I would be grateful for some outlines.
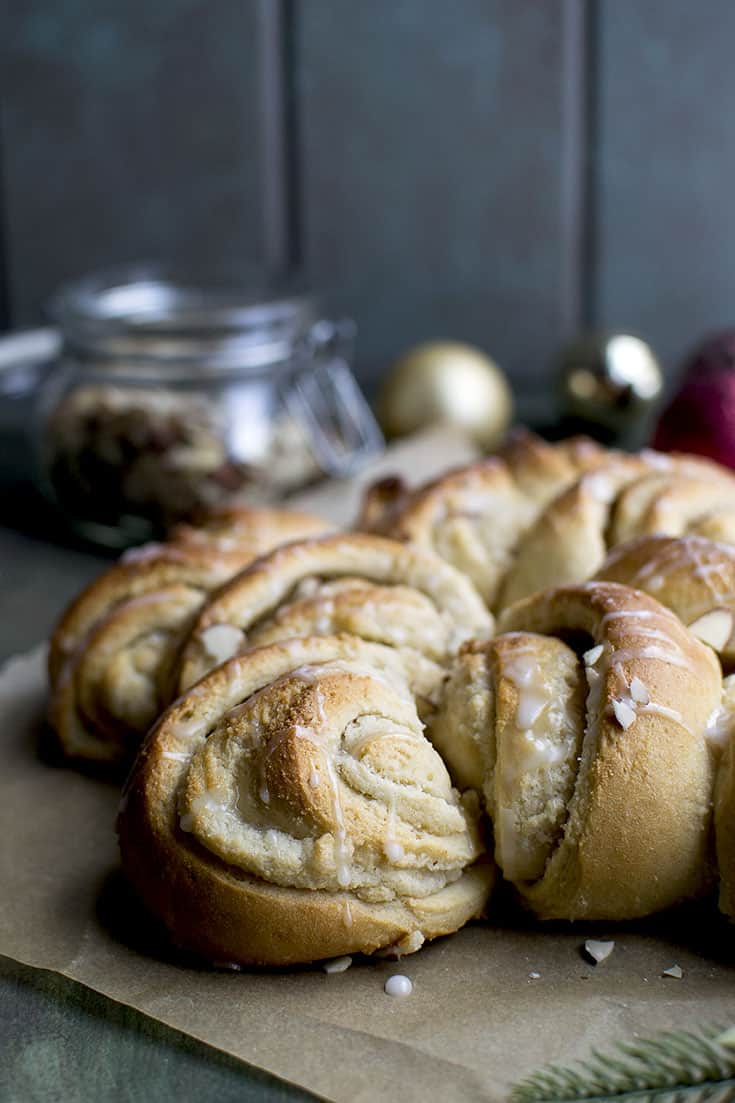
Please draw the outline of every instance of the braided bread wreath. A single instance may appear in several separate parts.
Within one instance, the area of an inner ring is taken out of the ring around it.
[[[652,597],[618,584],[598,582],[539,594],[505,613],[499,637],[467,643],[455,662],[438,708],[428,714],[430,742],[423,734],[415,705],[415,663],[411,650],[362,641],[350,635],[285,640],[245,651],[204,676],[163,715],[136,762],[119,822],[122,861],[132,884],[177,943],[219,962],[284,964],[342,953],[392,948],[405,953],[483,913],[494,879],[478,827],[477,793],[493,825],[497,866],[527,906],[542,918],[631,920],[706,892],[714,878],[710,846],[715,755],[708,741],[721,698],[722,678],[716,655]]]
[[[483,913],[499,870],[524,905],[542,919],[627,919],[643,916],[708,891],[716,875],[712,837],[716,834],[722,911],[735,915],[735,677],[723,681],[720,663],[732,667],[733,568],[730,529],[735,513],[735,478],[713,465],[689,457],[623,456],[577,441],[551,446],[525,435],[494,457],[411,493],[398,484],[369,499],[363,517],[401,540],[361,532],[306,539],[275,549],[230,578],[204,586],[167,645],[153,712],[181,693],[153,726],[133,766],[118,822],[123,868],[137,892],[178,944],[217,962],[280,965],[357,951],[411,950]],[[81,630],[71,650],[77,664],[94,663],[95,636]],[[524,596],[548,570],[574,583]],[[181,533],[176,553],[199,554],[202,536]],[[489,606],[500,611],[497,636]]]

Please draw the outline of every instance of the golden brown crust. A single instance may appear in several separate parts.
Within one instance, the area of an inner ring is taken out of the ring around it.
[[[438,665],[437,677],[441,678],[441,667],[468,637],[490,635],[493,620],[469,580],[440,559],[427,552],[374,535],[347,534],[291,544],[263,558],[222,587],[203,608],[182,651],[179,684],[181,692],[219,662],[247,646],[295,636],[346,632],[393,646]]]
[[[123,866],[138,893],[179,944],[214,961],[280,965],[401,944],[405,951],[418,948],[424,939],[448,933],[482,912],[494,878],[491,865],[472,865],[482,852],[475,813],[453,792],[441,761],[424,738],[403,678],[399,657],[392,650],[348,637],[289,641],[252,651],[221,666],[170,707],[148,738],[131,776],[118,824]]]
[[[592,470],[609,461],[611,452],[588,437],[576,436],[552,444],[526,429],[518,428],[511,433],[496,454],[506,463],[519,488],[541,507],[554,499],[563,488],[571,483],[584,473]]]
[[[145,594],[172,584],[186,584],[205,591],[224,581],[238,567],[225,559],[213,558],[207,553],[164,544],[149,544],[128,553],[117,563],[94,580],[70,603],[57,624],[51,637],[49,656],[49,675],[52,686],[58,680],[64,664],[77,650],[89,631],[101,618],[122,601]]]
[[[393,535],[435,552],[470,577],[490,607],[494,609],[504,574],[512,564],[516,545],[548,502],[583,471],[592,469],[601,463],[606,453],[590,441],[579,438],[553,445],[524,430],[513,434],[498,455],[450,471],[413,492],[399,510],[389,511]]]
[[[647,464],[638,457],[617,455],[600,468],[582,476],[552,502],[520,540],[513,562],[504,579],[498,603],[499,608],[505,608],[524,597],[553,585],[571,584],[589,578],[603,561],[607,549],[606,532],[611,508],[621,489],[650,471]]]
[[[673,611],[692,632],[715,650],[728,668],[735,663],[735,546],[712,541],[691,533],[683,537],[663,536],[643,536],[618,546],[611,551],[597,573],[596,578],[619,582],[647,592]]]
[[[501,619],[500,630],[566,640],[587,659],[578,659],[578,678],[589,680],[579,765],[562,830],[548,854],[542,875],[535,880],[515,882],[524,901],[540,918],[628,919],[652,913],[703,891],[708,885],[713,761],[706,737],[707,724],[720,699],[720,667],[712,652],[687,632],[675,616],[647,595],[613,583],[596,582],[540,593],[509,609]],[[498,731],[520,707],[517,695],[505,688],[505,703],[495,670],[495,688],[486,682],[486,693],[501,691],[489,713],[492,730],[473,734],[473,739],[497,741]],[[523,671],[510,672],[510,681],[544,699],[546,678],[535,673],[547,640],[531,645],[532,655]],[[533,841],[531,860],[538,859],[538,844],[550,838],[547,822]],[[554,652],[546,675],[563,672],[559,657]],[[498,638],[483,648],[493,652],[504,646]],[[555,688],[548,702],[563,700],[564,693]],[[532,828],[516,823],[520,837]],[[565,705],[567,721],[575,707]],[[563,762],[577,761],[565,751]],[[495,770],[494,755],[484,754]],[[497,779],[491,779],[498,800]],[[548,790],[550,800],[559,794]]]
[[[411,498],[411,493],[405,481],[400,476],[387,476],[368,486],[363,497],[359,515],[353,527],[357,531],[376,534],[396,538],[398,529],[397,519],[402,510],[406,508]]]
[[[226,552],[237,551],[242,562],[253,559],[279,545],[309,536],[323,535],[335,528],[322,518],[301,511],[229,504],[210,508],[195,514],[189,522],[176,525],[170,533],[169,541],[175,544]]]
[[[68,607],[52,635],[49,659],[51,689],[50,720],[68,757],[109,762],[125,762],[172,695],[171,666],[186,630],[208,593],[232,576],[258,553],[296,535],[325,529],[325,524],[312,517],[279,510],[234,508],[207,515],[204,529],[179,531],[179,543],[151,544],[132,550],[90,585]]]
[[[654,533],[676,535],[692,532],[724,530],[735,523],[735,477],[715,463],[688,456],[665,456],[645,451],[636,457],[612,453],[609,461],[580,477],[574,484],[552,501],[519,541],[514,560],[505,577],[497,604],[500,609],[549,586],[568,584],[589,578],[600,568],[609,549],[635,536]]]

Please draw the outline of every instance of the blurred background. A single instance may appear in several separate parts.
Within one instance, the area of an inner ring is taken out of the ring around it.
[[[354,319],[358,337],[348,357],[361,388],[372,400],[399,356],[420,342],[446,338],[474,345],[498,365],[513,391],[515,418],[557,434],[577,426],[623,444],[634,415],[604,408],[637,401],[637,445],[650,437],[651,416],[677,385],[687,352],[703,338],[733,324],[735,276],[735,137],[729,108],[735,97],[735,5],[720,0],[452,0],[125,0],[12,0],[2,50],[0,158],[0,329],[7,332],[40,325],[51,293],[70,280],[113,266],[152,260],[202,273],[227,271],[247,285],[296,277],[321,295],[327,317]],[[458,361],[451,358],[413,373],[407,394],[391,394],[379,417],[385,430],[402,402],[414,406],[426,382],[441,412],[462,389],[493,424],[480,443],[490,447],[512,417],[502,394],[459,387]],[[580,394],[560,386],[560,360],[570,369],[568,343],[591,332],[599,344],[583,354]],[[636,334],[651,348],[663,374],[653,379],[645,348],[604,344],[609,333]],[[705,424],[693,441],[678,430],[658,446],[705,450],[712,434]],[[731,421],[716,457],[734,462],[735,376]],[[603,379],[602,406],[591,390]],[[713,391],[701,399],[708,419]],[[727,364],[735,364],[732,338]]]
[[[426,337],[452,336],[476,343],[493,354],[522,394],[549,379],[560,343],[588,325],[631,329],[651,342],[669,372],[701,333],[732,321],[735,280],[735,140],[729,107],[735,94],[735,6],[725,0],[472,0],[145,0],[12,0],[3,49],[0,321],[5,328],[33,325],[47,296],[60,282],[96,269],[143,258],[306,268],[338,310],[355,318],[359,326],[356,371],[369,386],[398,352]]]

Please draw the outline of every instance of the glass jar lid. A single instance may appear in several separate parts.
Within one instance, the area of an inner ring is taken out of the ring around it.
[[[112,270],[63,286],[48,305],[52,317],[61,326],[66,343],[76,354],[108,362],[105,366],[114,369],[115,361],[125,359],[127,370],[149,368],[178,375],[185,364],[196,368],[197,373],[260,371],[290,361],[301,344],[307,343],[319,316],[316,301],[309,295],[294,292],[274,293],[272,288],[244,289],[233,282],[188,280],[184,275],[151,266]]]

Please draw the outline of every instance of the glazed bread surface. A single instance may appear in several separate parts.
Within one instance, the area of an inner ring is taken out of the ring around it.
[[[165,924],[175,942],[214,961],[281,965],[359,951],[367,953],[390,946],[409,953],[426,940],[454,930],[482,912],[493,881],[493,866],[484,861],[477,800],[454,791],[442,761],[422,732],[400,656],[393,649],[347,637],[321,637],[269,645],[230,660],[198,683],[166,712],[148,738],[132,774],[118,823],[124,870],[148,908]]]
[[[172,666],[182,639],[206,596],[259,554],[297,534],[303,535],[329,527],[317,518],[275,510],[237,508],[203,519],[204,528],[189,527],[178,542],[146,545],[126,553],[119,562],[91,583],[70,605],[54,630],[49,653],[50,719],[65,754],[71,758],[118,763],[128,761],[146,731],[173,696]]]
[[[246,648],[293,637],[346,633],[404,651],[416,671],[414,690],[428,701],[440,687],[446,664],[467,638],[490,636],[494,620],[468,578],[432,553],[374,535],[343,534],[319,539],[293,543],[259,560],[217,591],[202,609],[181,653],[179,691],[185,690],[214,666]]]
[[[674,611],[691,632],[715,649],[727,670],[735,664],[735,545],[713,541],[694,533],[681,537],[643,536],[618,546],[611,551],[597,573],[596,578],[616,581],[643,590]]]
[[[613,583],[597,582],[540,593],[507,610],[498,624],[502,634],[487,643],[470,645],[458,658],[443,703],[431,725],[429,734],[459,785],[480,787],[495,830],[495,858],[528,907],[545,919],[629,919],[649,914],[706,891],[712,874],[709,849],[714,761],[707,727],[720,702],[721,672],[713,652],[690,634],[670,611],[645,594]]]

